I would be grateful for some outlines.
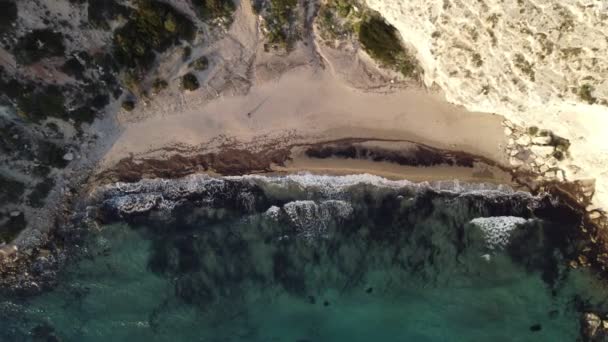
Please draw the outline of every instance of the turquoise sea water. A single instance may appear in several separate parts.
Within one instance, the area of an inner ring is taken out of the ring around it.
[[[90,233],[80,247],[81,256],[66,265],[57,288],[31,298],[4,297],[0,306],[0,339],[4,341],[328,341],[574,341],[579,337],[580,306],[600,307],[606,296],[600,284],[584,271],[564,267],[563,248],[555,237],[567,222],[536,218],[520,225],[510,233],[510,242],[503,246],[490,246],[483,230],[469,221],[478,216],[521,215],[526,209],[506,198],[499,207],[495,201],[459,197],[371,190],[363,187],[338,200],[298,192],[290,198],[265,191],[268,204],[247,212],[228,205],[186,205],[173,211],[106,225],[99,231]]]

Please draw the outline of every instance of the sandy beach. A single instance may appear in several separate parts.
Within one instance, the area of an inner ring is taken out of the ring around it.
[[[246,96],[223,96],[200,108],[193,108],[181,113],[163,117],[155,117],[139,122],[126,124],[123,132],[103,160],[103,165],[107,167],[127,156],[151,157],[175,147],[185,150],[197,151],[216,148],[228,142],[250,149],[256,149],[269,143],[306,142],[332,140],[347,138],[369,138],[413,141],[448,150],[464,151],[491,159],[504,164],[507,160],[503,147],[506,143],[500,116],[477,113],[471,113],[458,106],[452,105],[441,99],[440,94],[413,87],[398,89],[389,94],[368,92],[351,88],[337,80],[327,69],[314,71],[309,67],[301,67],[284,74],[278,79],[255,85]]]

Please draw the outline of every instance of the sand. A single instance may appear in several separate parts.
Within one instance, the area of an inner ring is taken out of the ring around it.
[[[236,141],[251,148],[274,139],[283,139],[305,141],[333,140],[343,138],[372,138],[409,140],[444,149],[463,151],[483,156],[499,162],[505,162],[506,158],[503,148],[506,142],[501,124],[502,118],[498,116],[469,112],[461,107],[452,105],[441,99],[440,94],[413,87],[395,90],[391,93],[381,93],[367,92],[352,88],[340,81],[326,70],[314,70],[309,67],[300,67],[285,73],[278,79],[254,85],[248,94],[241,96],[223,96],[203,106],[170,116],[156,117],[134,123],[127,123],[122,134],[103,160],[103,165],[110,166],[120,159],[132,155],[145,155],[149,151],[175,146],[197,149],[215,142]]]
[[[354,50],[335,50],[316,44],[299,44],[289,56],[278,56],[263,52],[258,23],[247,1],[243,1],[237,11],[236,20],[226,37],[202,49],[194,48],[193,56],[204,54],[211,58],[211,69],[198,75],[203,87],[193,92],[185,92],[172,84],[168,90],[157,95],[134,112],[118,114],[122,131],[100,163],[99,172],[104,171],[126,157],[164,158],[174,153],[187,154],[203,153],[227,147],[253,150],[277,148],[300,143],[306,144],[352,138],[410,141],[445,150],[462,151],[494,161],[500,165],[508,165],[508,157],[505,152],[506,140],[501,116],[467,111],[464,107],[448,103],[441,92],[425,88],[413,81],[404,81],[377,67],[366,55]],[[418,168],[363,160],[347,160],[334,158],[316,160],[299,155],[283,166],[273,166],[275,173],[308,171],[327,174],[370,173],[392,178],[404,178],[416,181],[450,179],[509,183],[510,179],[506,174],[479,168],[447,167]],[[173,66],[176,59],[168,55],[166,64],[159,67],[165,78],[176,80],[187,68]]]

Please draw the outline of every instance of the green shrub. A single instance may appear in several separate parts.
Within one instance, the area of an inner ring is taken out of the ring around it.
[[[234,2],[231,0],[193,0],[192,2],[197,14],[201,19],[206,20],[220,18],[230,19],[236,8]]]
[[[193,23],[185,16],[166,3],[154,1],[140,1],[139,6],[132,19],[123,26],[115,31],[114,38],[114,49],[116,58],[121,64],[131,68],[136,68],[144,71],[149,69],[155,61],[155,52],[163,52],[168,48],[182,40],[193,41],[195,34],[195,28]]]
[[[135,102],[132,100],[128,99],[123,101],[121,106],[124,110],[129,112],[133,110],[135,107]]]
[[[156,78],[153,83],[152,85],[153,93],[157,94],[168,87],[168,84],[166,80],[158,78]]]
[[[579,89],[578,94],[580,99],[590,104],[594,104],[597,100],[592,94],[594,90],[594,87],[588,84],[583,84]]]
[[[10,216],[0,227],[0,242],[9,243],[26,227],[27,223],[24,215],[21,211],[18,216]],[[0,218],[1,221],[1,215]]]
[[[63,93],[60,87],[54,85],[50,85],[45,87],[40,87],[37,89],[23,93],[18,95],[17,104],[18,112],[23,116],[33,121],[37,121],[42,120],[49,116],[54,117],[66,118],[66,112],[64,104],[65,100]]]
[[[528,133],[533,136],[534,136],[539,132],[539,128],[535,126],[530,126],[528,129]]]
[[[32,207],[39,208],[44,205],[44,201],[55,184],[54,180],[51,178],[47,178],[35,186],[31,193],[29,194],[28,198],[29,202]]]
[[[110,29],[109,21],[116,20],[119,16],[128,17],[130,10],[129,8],[118,3],[114,0],[91,0],[88,5],[88,15],[89,23],[95,28],[106,30]]]
[[[186,46],[185,48],[184,46],[182,58],[183,61],[188,61],[186,60],[190,59],[192,52],[192,48],[190,46]]]
[[[18,9],[14,1],[10,0],[0,0],[0,33],[6,32],[12,28],[12,25],[16,20],[18,16]]]
[[[68,75],[74,77],[75,79],[82,80],[84,77],[85,68],[79,61],[79,60],[74,57],[71,57],[65,62],[61,68],[62,71]]]
[[[203,71],[207,69],[209,65],[209,61],[207,57],[206,56],[202,56],[191,63],[190,66],[191,67],[198,71]]]
[[[186,73],[182,78],[182,86],[184,89],[192,91],[197,89],[201,86],[200,85],[197,78],[194,74],[190,73]]]
[[[3,189],[0,192],[0,204],[13,203],[18,203],[25,190],[25,186],[22,182],[12,179],[0,174],[0,189]]]
[[[65,52],[65,47],[63,41],[63,36],[60,32],[55,32],[50,29],[37,29],[20,38],[14,50],[14,55],[18,63],[21,64],[26,65],[34,63],[44,58],[56,56],[64,56]]]
[[[364,49],[383,66],[392,68],[399,71],[405,76],[414,76],[417,68],[417,63],[407,52],[402,44],[395,27],[385,22],[384,19],[376,15],[372,15],[362,22],[359,29],[359,39]]]

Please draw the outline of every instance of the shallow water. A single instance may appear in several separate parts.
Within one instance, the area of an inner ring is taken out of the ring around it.
[[[263,185],[254,204],[247,210],[224,201],[212,204],[183,202],[170,212],[162,210],[109,224],[87,236],[80,249],[81,257],[70,263],[62,274],[59,286],[47,293],[26,299],[4,298],[0,307],[0,338],[7,341],[290,341],[574,341],[579,335],[580,306],[600,307],[606,296],[599,283],[584,271],[565,268],[564,246],[557,235],[568,226],[568,221],[530,216],[533,199],[506,193],[499,197],[470,196],[359,184],[337,192],[312,190],[308,186]],[[472,224],[472,219],[489,216],[494,225]]]

